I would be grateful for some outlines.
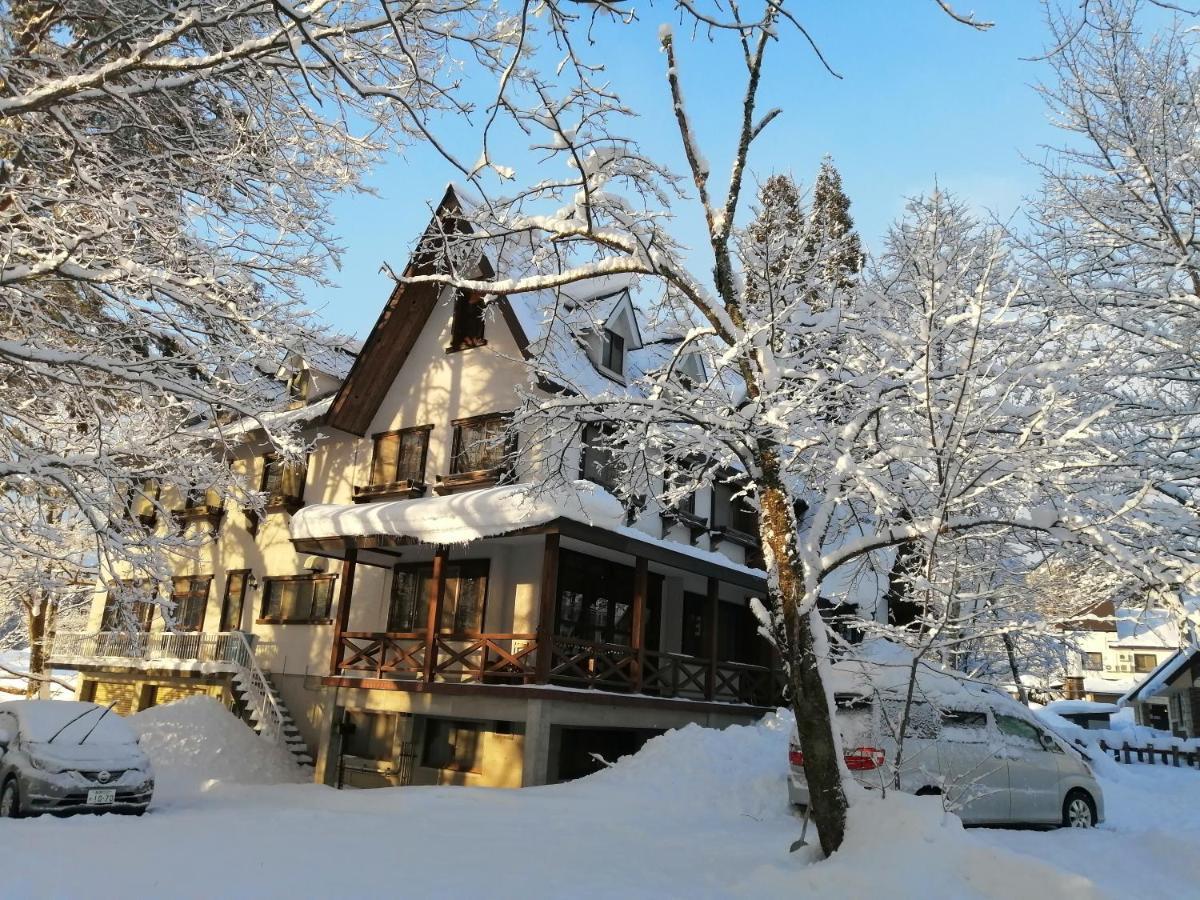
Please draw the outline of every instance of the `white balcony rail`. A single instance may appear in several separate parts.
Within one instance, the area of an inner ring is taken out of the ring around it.
[[[250,636],[240,631],[217,633],[189,632],[128,632],[60,633],[55,636],[51,660],[57,664],[69,664],[73,660],[110,660],[143,666],[148,663],[165,662],[218,671],[232,672],[242,689],[251,715],[260,734],[282,746],[286,746],[284,727],[285,716],[275,692],[257,660]]]

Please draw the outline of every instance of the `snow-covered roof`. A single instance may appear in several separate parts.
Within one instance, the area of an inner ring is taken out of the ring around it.
[[[294,425],[300,425],[316,421],[327,413],[334,399],[330,396],[318,401],[300,407],[268,413],[256,418],[244,418],[223,426],[220,430],[226,437],[251,434],[264,428],[280,429]]]
[[[1119,707],[1114,703],[1107,703],[1082,700],[1060,700],[1045,705],[1044,709],[1057,715],[1062,716],[1087,714],[1092,715],[1108,715],[1118,711]]]
[[[510,485],[471,491],[440,497],[359,504],[323,504],[306,506],[291,518],[291,536],[298,540],[318,540],[342,536],[365,537],[389,536],[409,538],[430,544],[460,544],[483,538],[497,536],[563,518],[601,527],[615,528],[624,523],[625,511],[618,500],[598,486],[586,481],[575,481],[569,491],[553,493],[527,484]]]
[[[1122,706],[1135,700],[1149,698],[1159,693],[1165,686],[1190,660],[1197,651],[1193,648],[1186,648],[1177,651],[1158,665],[1140,685],[1127,692],[1117,703]]]

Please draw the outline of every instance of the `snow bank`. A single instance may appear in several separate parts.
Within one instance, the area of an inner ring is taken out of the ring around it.
[[[308,780],[286,750],[258,735],[212,697],[190,697],[173,703],[152,707],[136,714],[127,720],[140,737],[141,747],[151,759],[159,788],[166,786],[169,791],[187,788],[194,789],[215,781],[242,784],[276,784],[304,782]]]
[[[591,482],[577,480],[566,493],[540,490],[534,485],[522,484],[472,491],[440,497],[361,504],[322,504],[305,507],[290,518],[292,539],[320,539],[344,536],[400,536],[434,544],[459,544],[549,522],[557,518],[565,518],[591,525],[615,529],[624,522],[625,513],[618,499]]]

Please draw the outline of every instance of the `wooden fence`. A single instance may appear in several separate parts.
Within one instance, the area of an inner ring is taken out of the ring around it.
[[[1183,766],[1200,769],[1200,751],[1183,749],[1177,746],[1166,749],[1151,747],[1132,747],[1126,742],[1120,747],[1110,745],[1102,739],[1099,744],[1102,750],[1112,755],[1117,762],[1129,764],[1136,762],[1142,763],[1167,765],[1177,767]]]

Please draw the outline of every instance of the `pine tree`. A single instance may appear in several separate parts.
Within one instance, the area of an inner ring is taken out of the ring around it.
[[[805,251],[812,257],[820,257],[816,262],[828,287],[844,290],[852,286],[863,267],[864,255],[849,210],[851,204],[842,187],[842,178],[828,155],[823,158],[814,184],[812,203],[806,222]]]

